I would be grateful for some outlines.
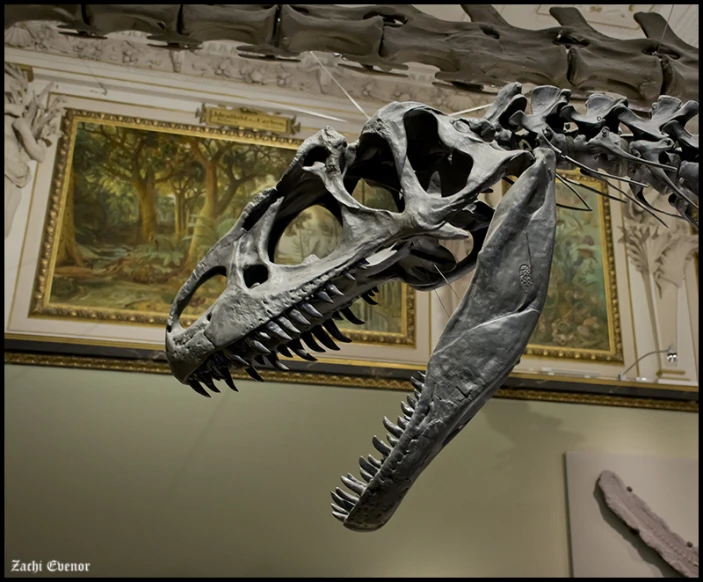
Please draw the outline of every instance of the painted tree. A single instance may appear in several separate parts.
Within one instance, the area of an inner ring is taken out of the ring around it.
[[[192,267],[199,261],[205,251],[217,241],[217,223],[224,217],[230,205],[238,206],[238,195],[243,187],[261,177],[272,173],[279,174],[285,168],[295,152],[271,147],[266,145],[246,144],[232,141],[187,137],[186,139],[195,160],[204,170],[204,200],[197,217],[188,254],[187,266]]]
[[[165,162],[173,152],[168,150],[178,146],[170,140],[161,138],[160,133],[112,125],[101,124],[88,126],[85,131],[92,134],[101,142],[103,156],[96,156],[96,161],[102,171],[110,178],[130,184],[139,204],[140,223],[138,243],[153,243],[158,227],[156,198],[159,193],[159,186],[173,177],[174,169],[169,167]]]

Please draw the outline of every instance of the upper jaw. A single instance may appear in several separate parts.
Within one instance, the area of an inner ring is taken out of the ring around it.
[[[286,369],[278,360],[276,352],[313,359],[304,346],[315,351],[324,351],[323,346],[336,351],[335,339],[344,342],[348,341],[331,320],[343,314],[354,323],[359,323],[348,309],[356,299],[362,298],[369,303],[376,304],[373,296],[377,286],[395,277],[394,265],[409,254],[412,242],[396,244],[386,252],[373,253],[369,258],[343,262],[294,289],[281,291],[274,297],[258,290],[264,287],[249,289],[233,284],[187,329],[183,329],[172,309],[166,336],[166,353],[173,375],[184,384],[189,384],[202,393],[192,382],[202,381],[204,375],[224,380],[230,366],[245,368],[249,373],[264,360],[281,369]]]

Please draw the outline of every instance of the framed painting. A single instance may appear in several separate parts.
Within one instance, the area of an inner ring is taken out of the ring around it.
[[[118,369],[168,371],[163,350],[164,330],[173,299],[200,259],[236,222],[244,207],[262,190],[274,186],[294,156],[303,139],[258,132],[169,121],[173,114],[140,116],[143,107],[99,105],[97,111],[89,98],[70,98],[62,122],[62,136],[54,148],[53,164],[42,164],[37,171],[27,229],[39,235],[25,238],[5,336],[6,361],[37,361],[38,354],[78,365],[111,367],[118,360]],[[370,304],[359,298],[350,308],[357,321],[337,321],[339,327],[353,342],[336,351],[317,355],[318,362],[290,361],[290,368],[312,382],[316,373],[336,377],[358,376],[381,386],[423,367],[430,355],[429,300],[398,281],[378,287]],[[313,206],[300,213],[284,231],[274,250],[273,262],[296,265],[312,255],[323,257],[333,251],[342,236],[338,220],[322,206]],[[224,291],[225,277],[214,277],[199,288],[180,320],[187,327]],[[362,182],[351,194],[365,205],[381,208],[390,203],[388,193]]]
[[[49,214],[57,216],[56,227],[47,229],[32,299],[30,316],[65,317],[93,321],[124,322],[164,326],[174,297],[201,258],[236,222],[244,207],[263,189],[274,186],[303,141],[224,130],[204,132],[199,128],[156,123],[143,119],[68,109],[63,121],[64,142],[59,147]],[[352,339],[361,343],[414,344],[414,291],[396,281],[379,290],[373,311],[363,302],[356,302],[351,309],[364,323],[339,322]],[[342,230],[330,212],[317,205],[302,212],[285,231],[275,250],[274,262],[297,264],[313,254],[323,258],[337,246]],[[206,281],[185,311],[184,324],[189,325],[224,291],[224,276]],[[372,202],[381,196],[363,184],[353,195]]]
[[[557,180],[555,184],[556,198],[558,204],[556,241],[546,302],[540,319],[527,347],[526,355],[610,362],[623,362],[623,350],[616,281],[610,208],[607,199],[592,190],[607,193],[607,186],[602,182],[576,172],[559,172],[565,181]],[[575,189],[591,210],[587,212],[570,187]]]
[[[192,109],[177,112],[127,103],[109,103],[88,97],[67,96],[61,138],[37,170],[22,235],[16,239],[15,279],[6,290],[5,363],[169,373],[164,351],[165,323],[173,298],[200,258],[236,221],[244,206],[261,190],[275,184],[301,143],[300,139],[192,123]],[[584,186],[601,188],[580,175],[569,175],[593,210],[589,213],[559,209],[558,246],[548,304],[528,349],[530,355],[618,362],[622,357],[617,297],[613,281],[612,243],[608,207]],[[395,283],[378,288],[375,307],[358,300],[351,309],[365,324],[338,321],[345,334],[354,340],[336,352],[317,354],[315,363],[296,358],[285,360],[291,371],[283,373],[265,364],[259,370],[265,380],[355,387],[411,390],[409,378],[416,370],[424,370],[441,327],[439,316],[433,325],[431,296]],[[501,397],[691,410],[698,409],[691,391],[672,392],[655,385],[622,383],[617,396],[607,394],[611,387],[514,371],[497,395]],[[300,262],[310,255],[323,256],[334,248],[341,231],[336,221],[323,207],[310,207],[289,225],[275,249],[275,260],[282,263]],[[182,319],[187,326],[223,291],[223,281],[213,278],[199,289]],[[389,202],[387,193],[360,182],[353,194],[363,204],[383,209]],[[558,200],[574,205],[568,191],[558,188]],[[247,378],[245,372],[234,369],[234,377]],[[582,295],[573,293],[574,287],[588,291]]]

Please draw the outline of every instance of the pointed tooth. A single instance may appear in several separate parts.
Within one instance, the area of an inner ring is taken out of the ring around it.
[[[287,357],[293,357],[293,356],[287,346],[283,345],[278,345],[277,349],[280,353]]]
[[[222,352],[215,352],[212,357],[213,361],[218,365],[218,369],[220,372],[224,371],[228,371],[229,367],[229,362],[225,356]]]
[[[365,269],[369,267],[370,265],[370,263],[365,259],[361,259],[356,263],[356,267],[360,269]]]
[[[310,321],[297,309],[291,309],[289,312],[289,316],[297,323],[303,326],[310,325]],[[296,333],[300,333],[299,331]]]
[[[425,382],[426,378],[426,373],[424,372],[418,372],[419,376],[423,383]]]
[[[379,469],[373,465],[364,457],[360,457],[359,461],[361,469],[365,471],[372,476],[375,476]]]
[[[343,335],[336,325],[333,320],[329,319],[322,323],[324,328],[328,331],[333,338],[341,342],[346,343],[351,343],[352,340]]]
[[[308,347],[313,351],[321,353],[325,352],[324,348],[321,347],[315,340],[312,334],[309,331],[302,334],[301,338]]]
[[[382,463],[376,459],[376,458],[369,454],[368,456],[368,460],[370,464],[378,469],[382,468]]]
[[[384,455],[384,456],[388,456],[391,452],[392,448],[388,446],[385,442],[381,441],[377,436],[373,436],[372,442],[377,451]]]
[[[356,281],[355,277],[349,272],[346,272],[342,275],[346,278],[352,281]]]
[[[360,495],[364,493],[365,489],[364,485],[359,482],[354,481],[346,477],[342,476],[341,481],[351,490]]]
[[[408,424],[408,420],[404,417],[398,417],[398,425],[404,430],[407,428]]]
[[[284,371],[289,371],[290,369],[284,364],[279,360],[277,358],[271,360],[272,365],[279,370]]]
[[[421,397],[421,391],[416,389],[415,388],[414,393],[415,397],[419,400]]]
[[[352,474],[348,472],[347,477],[347,478],[359,485],[364,486],[365,488],[365,483],[364,483]]]
[[[311,316],[313,317],[322,318],[324,317],[320,312],[307,301],[302,301],[299,305],[301,309]]]
[[[407,400],[410,405],[413,409],[415,408],[417,404],[417,400],[412,396],[411,395],[407,395]]]
[[[344,523],[348,515],[349,514],[343,514],[333,511],[332,513],[334,517],[340,521],[340,522]]]
[[[334,492],[339,496],[352,504],[356,504],[359,500],[359,498],[352,494],[344,490],[337,487]]]
[[[265,347],[262,343],[257,340],[251,340],[250,342],[253,348],[258,352],[262,354],[267,355],[271,353],[269,349]]]
[[[363,300],[367,303],[371,305],[378,305],[378,302],[373,299],[369,293],[363,293],[362,296]]]
[[[371,291],[374,293],[379,293],[379,289],[376,285],[375,287],[373,287]]]
[[[232,362],[245,367],[249,366],[249,363],[240,356],[236,354],[231,352],[227,352],[226,355]]]
[[[274,335],[286,341],[290,341],[292,339],[279,325],[272,321],[269,321],[266,325],[267,329]]]
[[[349,307],[346,307],[341,310],[342,314],[352,323],[359,325],[361,325],[365,323],[364,321],[355,316]]]
[[[327,348],[335,351],[339,351],[340,349],[334,342],[325,332],[323,328],[318,326],[311,330],[312,334]]]
[[[330,504],[334,512],[344,515],[348,515],[348,511],[344,508],[340,507],[334,503]]]
[[[394,423],[384,416],[383,423],[386,429],[397,438],[401,438],[403,431],[400,427],[395,425]]]
[[[354,507],[354,503],[343,498],[335,492],[331,492],[331,496],[335,504],[343,508],[348,512]]]
[[[245,369],[246,373],[251,377],[256,380],[261,382],[265,381],[263,379],[258,372],[258,371],[252,366]]]
[[[274,352],[269,356],[269,360],[272,366],[280,370],[285,371],[289,371],[289,368],[279,361],[277,354]]]
[[[394,446],[398,444],[399,440],[390,434],[387,434],[387,439],[391,446]]]
[[[332,304],[334,303],[334,300],[329,296],[327,292],[323,290],[320,290],[316,292],[315,296],[325,302]]]
[[[338,313],[334,313],[332,316],[333,319],[340,321],[344,321],[344,318]]]
[[[283,316],[278,316],[277,322],[281,327],[286,329],[290,333],[297,335],[300,333],[300,330],[296,327],[293,324],[289,319]],[[288,315],[292,318],[296,319],[293,315],[293,311],[296,311],[296,313],[300,313],[295,310],[291,310]]]
[[[216,387],[211,378],[207,375],[204,374],[200,376],[200,380],[212,391],[220,394],[220,390]]]
[[[261,330],[259,330],[258,332],[257,330],[256,336],[264,340],[264,341],[272,339],[271,338],[271,336],[270,336],[265,332]]]
[[[225,383],[229,386],[228,387],[234,391],[238,391],[238,390],[235,385],[231,376],[228,372],[224,378]]]
[[[403,401],[401,401],[401,408],[404,414],[409,418],[411,418],[414,412],[414,410]]]
[[[423,387],[423,382],[414,376],[409,379],[415,388],[421,391]]]
[[[308,353],[303,347],[299,339],[295,339],[288,345],[294,353],[300,357],[308,361],[316,361],[316,358]]]
[[[188,383],[196,392],[206,397],[211,398],[211,396],[200,384],[197,380],[190,380]]]
[[[369,483],[373,478],[373,476],[362,468],[359,469],[360,474],[367,483]]]
[[[327,292],[339,297],[340,297],[344,296],[344,293],[339,290],[335,285],[330,283],[331,284],[328,284],[326,288]]]

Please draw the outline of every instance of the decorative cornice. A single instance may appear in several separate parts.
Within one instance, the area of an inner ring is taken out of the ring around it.
[[[459,87],[501,86],[512,81],[556,86],[574,91],[613,91],[632,99],[650,103],[663,93],[685,99],[696,98],[698,81],[698,50],[681,40],[658,12],[638,13],[632,15],[646,37],[626,40],[608,37],[590,26],[578,8],[552,6],[548,12],[559,25],[537,31],[515,27],[504,20],[492,5],[469,4],[461,5],[472,21],[449,22],[430,15],[410,5],[197,5],[145,4],[121,5],[37,5],[17,4],[5,6],[5,28],[28,21],[58,22],[65,33],[83,38],[106,39],[106,35],[135,30],[148,34],[147,39],[168,50],[196,50],[209,41],[228,40],[237,44],[235,51],[254,58],[281,61],[298,59],[309,50],[342,55],[358,70],[378,75],[393,75],[408,70],[409,63],[421,63],[439,69],[433,80]]]
[[[622,230],[623,235],[619,242],[626,245],[629,259],[637,271],[643,275],[652,275],[657,285],[660,296],[667,285],[680,287],[683,282],[686,263],[698,248],[698,234],[692,234],[688,226],[681,221],[675,220],[664,226],[630,202],[625,205],[623,214],[625,218]]]
[[[182,74],[192,77],[255,85],[298,94],[345,97],[327,73],[309,52],[302,54],[294,61],[270,61],[241,57],[235,43],[227,41],[209,41],[196,51],[166,51],[149,44],[145,34],[137,31],[123,32],[102,40],[62,35],[56,25],[42,22],[27,22],[5,30],[5,46],[20,49],[145,70]],[[392,101],[419,101],[445,111],[455,111],[490,103],[494,94],[460,91],[450,86],[442,87],[436,85],[432,69],[420,66],[409,68],[401,75],[368,75],[349,68],[341,58],[321,53],[318,58],[354,99],[375,109]]]

